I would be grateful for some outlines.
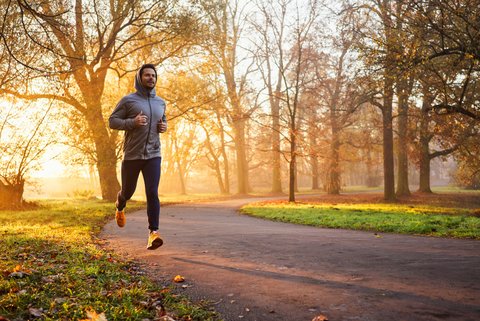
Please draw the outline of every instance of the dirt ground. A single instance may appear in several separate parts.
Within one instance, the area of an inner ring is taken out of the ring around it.
[[[437,320],[480,321],[480,241],[448,239],[317,228],[267,221],[237,214],[237,207],[257,199],[236,199],[236,200],[162,207],[161,230],[166,244],[157,251],[147,251],[145,247],[147,232],[145,211],[127,214],[127,226],[123,229],[118,228],[112,220],[100,235],[107,241],[107,246],[128,257],[141,261],[152,278],[162,281],[168,281],[178,274],[185,276],[186,282],[178,285],[179,290],[195,300],[208,299],[225,320],[308,321],[321,314],[327,316],[329,320],[395,321],[414,320]],[[380,196],[373,194],[328,197],[324,196],[314,197],[317,201],[348,202],[370,202]],[[441,199],[449,204],[467,202],[450,195]],[[409,201],[425,202],[425,195],[420,195]],[[480,207],[474,197],[468,204],[474,208]]]

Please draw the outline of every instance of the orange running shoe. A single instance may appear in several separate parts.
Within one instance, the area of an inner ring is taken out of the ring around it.
[[[116,213],[115,217],[117,225],[122,228],[123,227],[125,226],[126,222],[126,218],[124,210],[120,211],[117,210]]]
[[[147,247],[148,250],[154,250],[158,248],[163,245],[163,241],[158,232],[159,231],[151,231],[149,235]]]

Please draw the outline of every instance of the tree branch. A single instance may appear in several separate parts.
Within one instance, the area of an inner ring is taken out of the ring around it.
[[[46,99],[52,99],[58,101],[63,102],[73,107],[83,114],[87,113],[87,110],[82,104],[72,97],[68,98],[63,96],[59,96],[54,94],[29,94],[21,93],[8,89],[0,89],[0,93],[8,94],[21,99],[31,100]]]

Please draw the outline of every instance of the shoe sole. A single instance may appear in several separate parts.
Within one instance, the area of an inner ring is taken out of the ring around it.
[[[160,238],[158,238],[153,241],[151,246],[146,248],[149,250],[154,250],[162,246],[163,244],[163,240]]]

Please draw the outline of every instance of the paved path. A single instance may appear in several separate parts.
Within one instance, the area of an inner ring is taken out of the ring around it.
[[[344,230],[322,229],[267,221],[237,214],[236,209],[251,199],[162,207],[161,232],[165,240],[164,246],[156,251],[146,251],[146,212],[142,211],[128,215],[126,228],[120,229],[111,221],[105,228],[102,236],[121,253],[145,262],[156,279],[171,279],[178,273],[186,278],[184,292],[194,299],[205,298],[213,302],[225,320],[292,321],[309,321],[318,314],[325,314],[330,321],[347,320],[375,321],[456,320],[480,321],[480,241],[419,237]]]

